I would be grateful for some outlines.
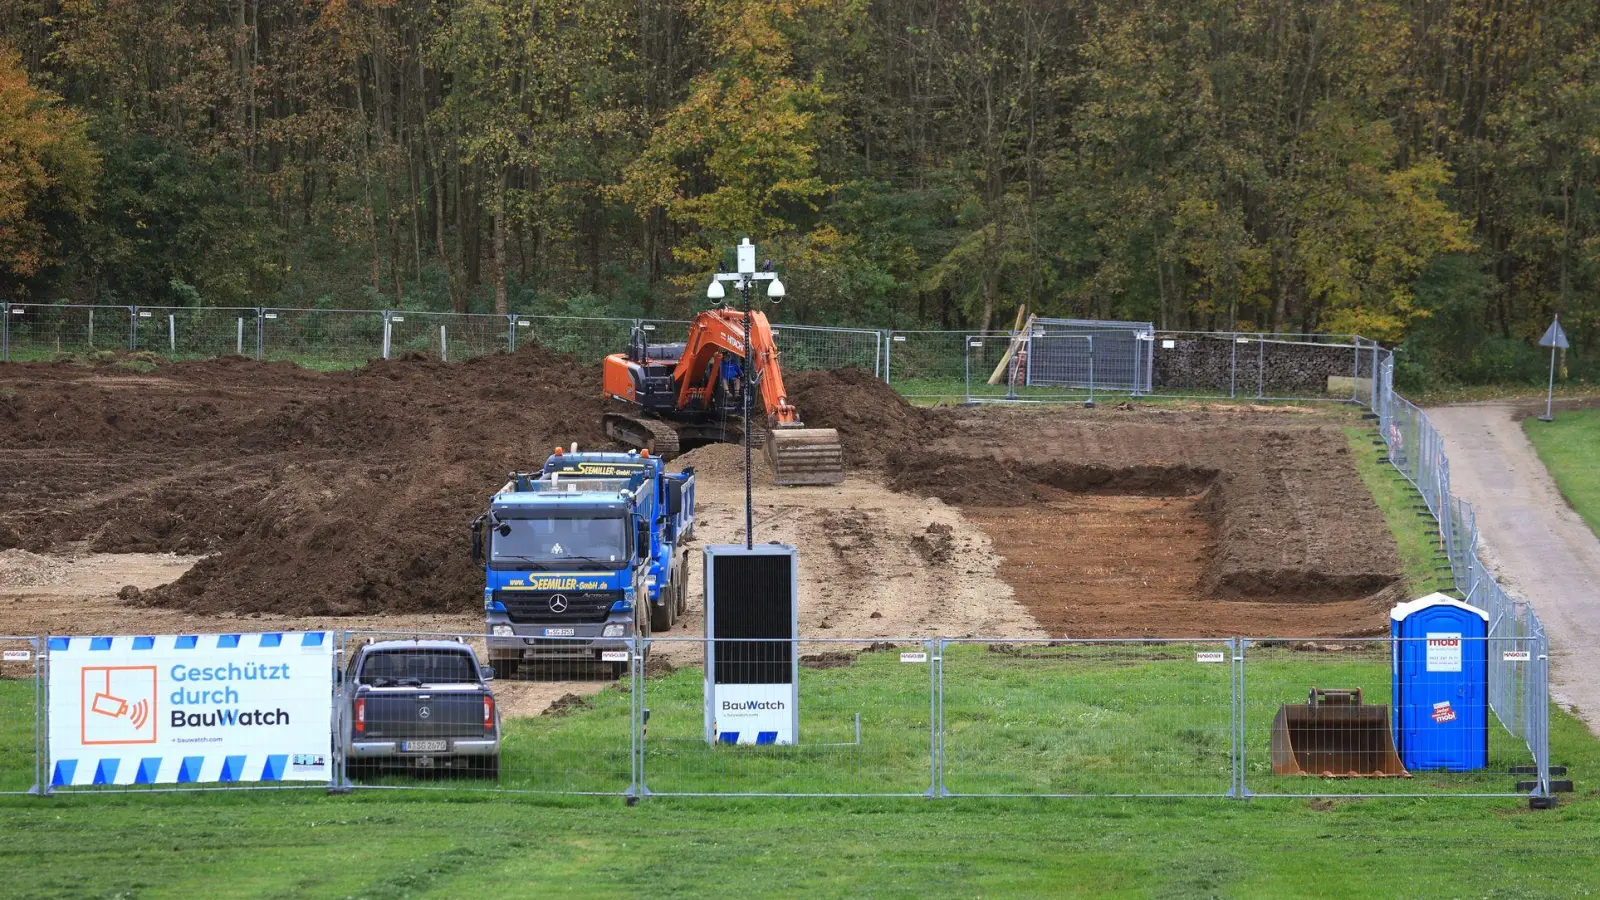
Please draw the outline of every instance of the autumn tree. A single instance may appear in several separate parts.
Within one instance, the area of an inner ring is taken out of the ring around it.
[[[62,234],[82,223],[90,211],[100,162],[81,115],[60,105],[60,97],[32,86],[16,52],[0,45],[0,294],[12,297],[26,295],[29,280],[60,259]]]
[[[698,22],[715,36],[712,66],[692,80],[687,97],[667,114],[635,162],[628,168],[618,193],[646,215],[660,208],[684,235],[674,254],[686,271],[680,283],[691,290],[717,267],[727,246],[747,236],[780,256],[802,285],[806,271],[823,266],[840,239],[834,228],[815,220],[820,203],[831,187],[818,172],[817,152],[827,130],[837,126],[830,116],[831,97],[817,73],[796,72],[789,32],[833,6],[820,0],[772,3],[761,0],[699,0],[693,6]]]

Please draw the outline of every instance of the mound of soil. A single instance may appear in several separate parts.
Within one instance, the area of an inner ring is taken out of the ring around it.
[[[883,381],[865,370],[852,368],[832,371],[803,371],[787,377],[785,383],[790,398],[809,427],[837,428],[844,448],[847,468],[882,468],[888,456],[902,448],[922,443],[935,433],[935,411],[913,407]]]
[[[452,364],[413,360],[379,361],[348,372],[320,374],[285,365],[234,359],[178,364],[144,375],[66,366],[32,366],[11,374],[6,414],[0,414],[0,445],[51,449],[12,456],[0,474],[20,479],[29,507],[0,517],[0,532],[35,551],[82,539],[97,551],[210,553],[176,583],[142,592],[136,602],[202,612],[266,612],[300,615],[469,610],[477,606],[482,574],[470,560],[466,528],[510,470],[537,466],[555,443],[601,444],[599,371],[532,345],[519,351]],[[36,483],[40,469],[56,480]]]
[[[62,583],[67,579],[66,564],[60,561],[19,549],[0,550],[0,583],[16,586],[37,586]]]
[[[744,452],[742,444],[718,443],[697,448],[672,460],[668,465],[670,471],[679,472],[690,466],[694,467],[698,478],[731,483],[742,480],[744,471]],[[756,483],[767,484],[771,482],[771,470],[762,448],[758,446],[752,446],[751,467],[752,478]]]

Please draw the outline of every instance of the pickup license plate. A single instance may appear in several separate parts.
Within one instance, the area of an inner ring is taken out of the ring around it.
[[[546,628],[542,631],[545,637],[568,637],[575,636],[575,628]]]
[[[403,751],[408,752],[441,752],[446,750],[447,742],[443,740],[413,740],[403,742]]]

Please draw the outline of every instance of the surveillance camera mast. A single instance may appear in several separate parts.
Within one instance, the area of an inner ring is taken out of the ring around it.
[[[737,248],[737,271],[733,273],[717,273],[708,287],[707,298],[717,302],[725,297],[722,281],[732,282],[741,295],[744,330],[742,372],[752,373],[751,341],[752,325],[750,291],[755,281],[770,281],[766,295],[776,301],[785,296],[785,287],[776,272],[771,271],[771,260],[766,261],[767,271],[756,272],[755,247],[746,236]],[[750,430],[748,426],[743,429],[744,476],[745,480],[745,541],[747,549],[753,547],[753,494],[751,468],[752,464]],[[741,390],[742,414],[747,424],[750,416],[750,392]]]

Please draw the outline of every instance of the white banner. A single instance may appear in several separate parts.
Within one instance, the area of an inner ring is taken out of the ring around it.
[[[49,638],[48,723],[52,786],[173,784],[215,782],[329,781],[332,771],[331,734],[333,637],[327,632]]]
[[[1457,673],[1462,671],[1462,633],[1430,633],[1426,634],[1426,647],[1425,668],[1426,672],[1452,672]]]
[[[713,690],[713,740],[718,743],[735,744],[792,744],[796,742],[797,692],[794,684],[715,684]]]

